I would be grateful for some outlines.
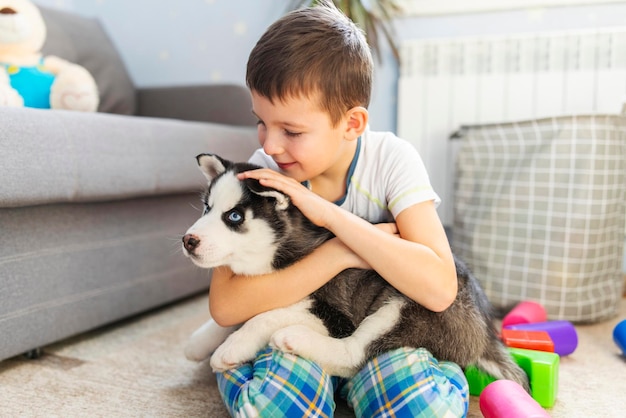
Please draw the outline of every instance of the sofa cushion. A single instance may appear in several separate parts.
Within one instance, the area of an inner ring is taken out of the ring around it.
[[[215,153],[232,160],[246,160],[258,146],[256,127],[235,127],[229,125],[132,116],[57,110],[53,111],[29,108],[0,108],[0,152],[3,157],[0,166],[0,207],[17,207],[51,203],[74,202],[91,202],[200,191],[206,182],[197,166],[195,156],[204,152]]]
[[[102,112],[122,114],[136,114],[136,105],[135,88],[120,56],[99,21],[93,18],[88,18],[58,10],[40,7],[41,12],[47,27],[47,39],[42,48],[43,55],[55,55],[74,63],[80,64],[88,70],[94,77],[100,93],[100,103],[98,111]]]

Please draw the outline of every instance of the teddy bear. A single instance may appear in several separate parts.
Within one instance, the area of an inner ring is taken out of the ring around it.
[[[26,107],[89,111],[96,111],[99,103],[98,88],[91,74],[83,67],[55,56],[43,56],[40,51],[46,38],[46,26],[38,7],[29,0],[0,0],[0,106]]]

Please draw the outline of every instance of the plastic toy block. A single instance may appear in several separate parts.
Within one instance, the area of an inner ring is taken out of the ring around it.
[[[615,326],[613,333],[613,337],[614,341],[621,350],[624,355],[626,355],[626,320],[623,320]]]
[[[554,344],[549,335],[546,331],[531,331],[511,329],[506,328],[502,330],[501,337],[502,341],[509,347],[520,348],[550,352],[554,352]]]
[[[488,385],[480,396],[479,402],[480,410],[485,418],[550,418],[549,414],[516,382],[509,380],[498,380]]]
[[[547,315],[543,306],[535,302],[527,301],[518,303],[503,319],[502,324],[502,328],[512,325],[527,323],[542,322],[547,321]]]
[[[546,352],[516,348],[509,348],[510,352],[517,363],[528,375],[530,382],[532,398],[536,400],[542,407],[549,408],[553,406],[556,400],[558,389],[559,365],[560,357],[555,353]]]
[[[561,356],[565,356],[574,352],[578,344],[578,338],[576,330],[573,324],[568,321],[548,321],[544,322],[512,325],[506,327],[507,329],[531,331],[544,331],[548,333],[554,344],[554,352]]]
[[[490,375],[483,372],[474,366],[470,365],[465,368],[465,375],[468,381],[470,395],[475,396],[479,396],[488,385],[497,380]]]

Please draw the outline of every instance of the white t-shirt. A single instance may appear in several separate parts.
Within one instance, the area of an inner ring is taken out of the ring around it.
[[[367,129],[359,139],[358,147],[350,167],[347,182],[346,195],[335,204],[372,223],[391,222],[405,209],[415,204],[434,199],[436,205],[440,204],[440,198],[433,190],[421,157],[411,144],[389,132],[374,132]],[[257,149],[248,162],[278,171],[278,167],[270,156],[261,149]]]

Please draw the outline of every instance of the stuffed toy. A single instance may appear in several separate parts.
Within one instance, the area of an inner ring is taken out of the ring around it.
[[[83,67],[54,56],[42,56],[40,50],[46,38],[46,26],[38,8],[30,0],[0,0],[0,106],[28,107],[88,111],[96,111],[99,103],[99,96],[97,86],[91,74]]]

